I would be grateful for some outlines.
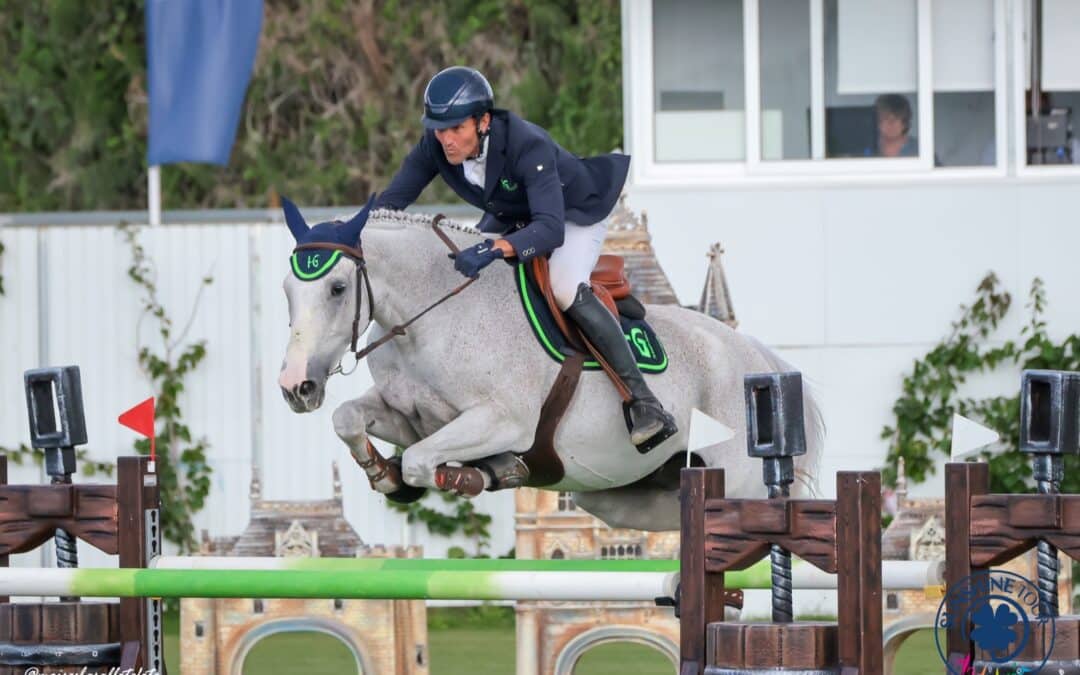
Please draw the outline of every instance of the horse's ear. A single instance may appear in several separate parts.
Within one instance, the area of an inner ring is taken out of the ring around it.
[[[352,218],[343,225],[342,238],[351,245],[355,245],[359,241],[362,230],[366,223],[373,206],[375,198],[375,194],[373,193],[363,208]]]
[[[307,234],[310,229],[296,205],[286,198],[282,198],[282,206],[286,222],[294,238],[299,243],[303,237]]]

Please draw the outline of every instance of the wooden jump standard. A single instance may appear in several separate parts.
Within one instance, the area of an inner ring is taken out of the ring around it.
[[[745,385],[747,404],[749,454],[765,460],[765,481],[773,498],[756,500],[724,498],[724,472],[720,469],[685,469],[682,473],[681,593],[681,660],[678,675],[725,675],[791,668],[803,675],[831,673],[878,675],[882,672],[881,492],[878,472],[840,472],[837,478],[837,500],[791,499],[786,490],[793,479],[793,457],[805,453],[801,376],[797,373],[746,376]],[[773,623],[728,623],[723,620],[724,572],[744,569],[769,554],[773,564]],[[838,574],[838,622],[791,622],[790,553],[826,572]]]
[[[37,486],[7,486],[6,456],[0,458],[0,566],[8,566],[7,555],[32,551],[51,539],[56,540],[60,566],[74,566],[74,538],[78,538],[107,553],[118,554],[120,567],[140,568],[160,553],[159,500],[157,480],[147,457],[123,457],[118,460],[117,485],[70,484],[70,475],[74,470],[74,447],[87,442],[78,367],[31,370],[25,374],[32,446],[46,450],[46,467],[54,484]],[[118,603],[80,603],[76,597],[42,604],[8,603],[6,597],[0,602],[0,675],[22,675],[29,666],[94,670],[112,668],[166,672],[161,649],[161,600],[125,597]]]
[[[969,640],[970,625],[954,620],[949,627],[947,640],[950,671],[960,673],[966,660],[974,666],[974,672],[1018,672],[1018,668],[1046,673],[1080,673],[1080,616],[1058,616],[1058,548],[1075,560],[1080,560],[1080,495],[1057,495],[1063,475],[1063,456],[1080,454],[1080,372],[1024,371],[1021,384],[1020,450],[1032,455],[1034,479],[1041,494],[990,494],[989,466],[985,463],[953,463],[946,465],[946,589],[962,589],[972,575],[1005,563],[1038,546],[1038,616],[1056,616],[1052,633],[1045,624],[1037,627],[1032,616],[1032,631],[1016,658],[1005,663],[980,650]],[[948,616],[966,616],[962,598],[947,592]]]

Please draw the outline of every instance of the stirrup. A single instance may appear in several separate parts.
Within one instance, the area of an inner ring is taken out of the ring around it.
[[[641,443],[634,446],[642,455],[647,453],[677,433],[678,429],[673,416],[665,410],[661,408],[660,410],[663,421],[663,426],[659,431]],[[623,408],[624,418],[628,432],[631,433],[633,428],[633,422],[630,411],[631,406],[633,401],[623,401]]]

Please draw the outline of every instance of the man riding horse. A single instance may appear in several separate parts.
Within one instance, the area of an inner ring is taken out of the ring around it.
[[[557,304],[573,321],[629,390],[630,440],[633,445],[651,447],[677,431],[676,423],[647,385],[617,319],[594,294],[588,280],[599,258],[606,231],[605,219],[616,203],[628,173],[629,156],[615,153],[582,159],[560,147],[543,129],[506,110],[495,108],[492,88],[483,75],[474,69],[457,66],[445,69],[433,77],[425,89],[423,125],[427,128],[385,191],[376,198],[375,208],[405,209],[438,174],[464,200],[485,211],[478,229],[498,236],[457,253],[454,268],[469,278],[497,259],[515,258],[524,263],[538,256],[549,256],[550,285]]]

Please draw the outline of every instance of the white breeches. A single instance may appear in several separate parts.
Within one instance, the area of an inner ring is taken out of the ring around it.
[[[588,226],[579,226],[568,222],[565,227],[564,243],[551,253],[549,261],[550,280],[553,294],[560,308],[565,310],[573,303],[580,283],[588,284],[599,257],[606,234],[606,222],[602,221]]]

